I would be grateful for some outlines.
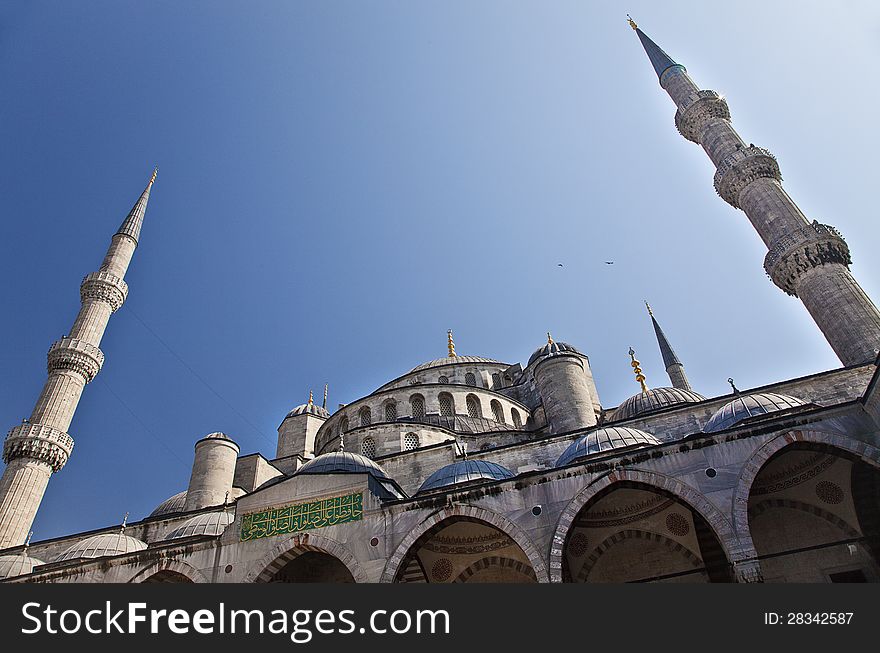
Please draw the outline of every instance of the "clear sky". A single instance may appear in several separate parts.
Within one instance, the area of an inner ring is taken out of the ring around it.
[[[102,345],[108,362],[86,391],[70,430],[77,443],[68,467],[53,477],[34,527],[37,540],[140,518],[188,483],[194,441],[213,430],[227,431],[246,452],[274,456],[277,426],[287,411],[330,383],[330,407],[357,399],[421,362],[445,355],[445,331],[454,328],[458,353],[524,362],[551,332],[589,354],[603,405],[613,406],[638,390],[625,352],[635,346],[650,385],[668,385],[642,300],[649,300],[698,390],[707,396],[729,393],[728,376],[744,389],[837,367],[838,361],[801,304],[775,288],[761,269],[765,249],[744,216],[715,196],[709,158],[673,128],[674,109],[625,19],[626,12],[703,86],[725,93],[742,137],[777,154],[788,190],[809,217],[839,227],[853,251],[853,272],[871,296],[880,297],[876,186],[880,92],[880,6],[873,2],[465,2],[4,2],[0,7],[0,272],[0,417],[5,430],[29,415],[45,379],[45,353],[76,317],[80,278],[97,269],[111,237],[157,165],[161,168],[129,275],[130,300],[112,319]]]

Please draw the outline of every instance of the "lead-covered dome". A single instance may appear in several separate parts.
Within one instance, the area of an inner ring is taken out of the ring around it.
[[[468,356],[456,355],[430,361],[424,363],[413,368],[409,373],[412,373],[446,365],[463,364],[476,364],[480,363],[484,364],[505,365],[500,361],[493,359],[475,356]]]
[[[613,450],[658,445],[662,442],[649,433],[637,429],[625,427],[606,427],[591,431],[572,443],[563,453],[555,463],[558,468],[595,454]]]
[[[170,497],[161,503],[151,512],[149,516],[153,517],[181,512],[183,512],[185,507],[187,491],[185,490]]]
[[[329,418],[330,414],[326,409],[311,402],[297,406],[286,415],[286,418],[304,414],[317,416],[323,418]]]
[[[575,347],[567,343],[553,340],[548,337],[548,342],[533,353],[529,359],[527,365],[531,365],[541,359],[551,356],[563,354],[572,354],[583,355]]]
[[[0,556],[0,580],[28,574],[30,574],[36,566],[45,564],[43,561],[29,556],[23,552],[18,554],[11,554]]]
[[[361,455],[345,451],[338,451],[322,454],[306,463],[294,473],[294,475],[307,474],[359,473],[365,473],[370,474],[380,479],[391,480],[385,471],[373,461]]]
[[[720,408],[715,412],[704,427],[702,432],[709,433],[724,430],[748,418],[807,405],[803,400],[787,395],[772,393],[756,393],[737,397]]]
[[[128,536],[122,532],[101,534],[90,537],[74,544],[54,560],[57,562],[85,558],[95,558],[107,556],[116,556],[146,549],[147,545],[139,539]]]
[[[417,494],[430,490],[483,480],[502,480],[511,478],[515,475],[506,468],[493,462],[467,459],[443,467],[431,474],[420,487]]]
[[[221,535],[226,528],[234,521],[234,516],[228,512],[222,511],[199,514],[187,520],[170,532],[164,539],[169,540],[202,535],[216,536]]]
[[[705,397],[695,392],[671,387],[658,387],[637,394],[627,399],[619,405],[614,414],[614,419],[619,420],[637,416],[652,411],[671,406],[680,404],[697,403],[705,400]]]

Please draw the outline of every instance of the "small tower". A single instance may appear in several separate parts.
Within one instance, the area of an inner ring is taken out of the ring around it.
[[[204,437],[195,444],[195,452],[191,475],[186,495],[185,510],[190,511],[212,506],[218,506],[226,502],[232,490],[235,470],[239,449],[238,445],[222,432],[215,432]]]
[[[61,470],[69,458],[74,442],[67,432],[86,384],[93,380],[102,367],[104,356],[99,346],[111,314],[121,307],[127,297],[128,287],[123,279],[137,245],[152,186],[158,174],[154,171],[145,189],[114,236],[99,271],[87,275],[80,286],[81,308],[69,333],[53,344],[48,351],[48,377],[30,418],[10,431],[4,444],[3,458],[7,465],[0,480],[0,549],[21,545],[27,536],[46,489],[51,474]]]
[[[645,302],[649,315],[651,319],[666,371],[674,388],[689,391],[693,390],[685,373],[684,367],[672,348],[655,317],[649,304]]]
[[[552,433],[564,433],[597,425],[598,397],[590,368],[588,358],[567,343],[554,341],[549,332],[547,344],[537,350],[529,359],[528,366],[532,368],[532,373],[543,404],[545,414]]]
[[[312,392],[310,390],[308,402],[298,406],[289,412],[278,428],[278,442],[276,455],[277,459],[296,456],[301,463],[314,457],[315,438],[319,429],[330,416],[325,407],[319,406],[314,403]]]
[[[880,312],[849,271],[851,260],[848,246],[835,228],[815,221],[810,222],[781,185],[782,178],[776,158],[767,150],[744,142],[732,126],[728,105],[724,98],[714,91],[700,89],[688,75],[684,66],[677,63],[648,37],[629,19],[630,25],[635,31],[658,77],[661,86],[676,104],[675,125],[683,137],[702,146],[716,168],[714,183],[717,193],[732,206],[743,211],[769,250],[764,262],[765,271],[774,283],[785,292],[800,299],[843,364],[849,366],[874,360],[880,347]]]

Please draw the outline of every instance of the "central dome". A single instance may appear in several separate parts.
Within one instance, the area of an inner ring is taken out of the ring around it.
[[[412,369],[409,373],[412,373],[429,369],[446,365],[461,364],[470,364],[479,363],[504,365],[503,362],[493,359],[475,356],[468,356],[456,355],[430,361],[424,363]]]

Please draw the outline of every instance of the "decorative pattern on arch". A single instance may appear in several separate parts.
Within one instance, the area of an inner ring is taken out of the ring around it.
[[[243,582],[265,583],[270,581],[277,572],[293,559],[306,552],[318,552],[330,555],[338,559],[350,572],[356,583],[365,583],[370,581],[352,553],[341,544],[326,537],[307,533],[290,537],[281,541],[265,556],[251,567]]]
[[[393,583],[401,564],[414,544],[428,531],[447,519],[457,517],[483,522],[503,532],[518,545],[529,560],[538,582],[547,582],[547,567],[539,552],[530,539],[516,524],[499,514],[478,507],[465,505],[447,508],[431,515],[415,528],[403,539],[387,562],[380,581],[384,583]]]
[[[523,575],[531,578],[537,582],[534,570],[521,562],[513,559],[497,556],[490,556],[479,560],[468,567],[457,576],[453,583],[465,583],[476,573],[480,571],[491,567],[510,568]]]
[[[797,443],[821,444],[835,448],[855,456],[876,467],[880,467],[880,449],[868,444],[839,433],[810,430],[796,430],[781,434],[770,440],[753,453],[742,469],[734,494],[732,509],[733,525],[737,538],[750,546],[754,551],[748,523],[748,501],[751,488],[758,474],[764,465],[772,456],[788,446]]]
[[[755,505],[748,511],[750,517],[754,517],[763,513],[772,508],[785,508],[802,511],[813,515],[831,524],[845,533],[847,537],[854,538],[861,537],[860,533],[844,520],[830,512],[812,504],[790,499],[766,499]]]
[[[701,559],[688,548],[680,543],[660,534],[637,529],[625,529],[608,537],[592,551],[585,561],[577,577],[577,582],[585,582],[593,568],[603,554],[615,544],[628,539],[642,539],[659,543],[671,550],[680,553],[696,568],[703,566]]]
[[[750,537],[746,543],[737,538],[733,527],[728,519],[698,491],[676,479],[652,472],[628,469],[620,469],[601,477],[577,493],[560,515],[551,544],[550,555],[550,582],[563,582],[562,573],[563,551],[565,541],[572,524],[580,510],[600,492],[613,484],[626,481],[646,485],[673,495],[703,517],[713,530],[720,543],[729,562],[735,564],[739,561],[756,556]]]
[[[164,559],[153,563],[135,573],[127,582],[130,583],[143,583],[156,574],[164,572],[170,572],[179,574],[186,577],[190,581],[194,583],[209,583],[208,578],[198,570],[185,562],[171,559]]]

